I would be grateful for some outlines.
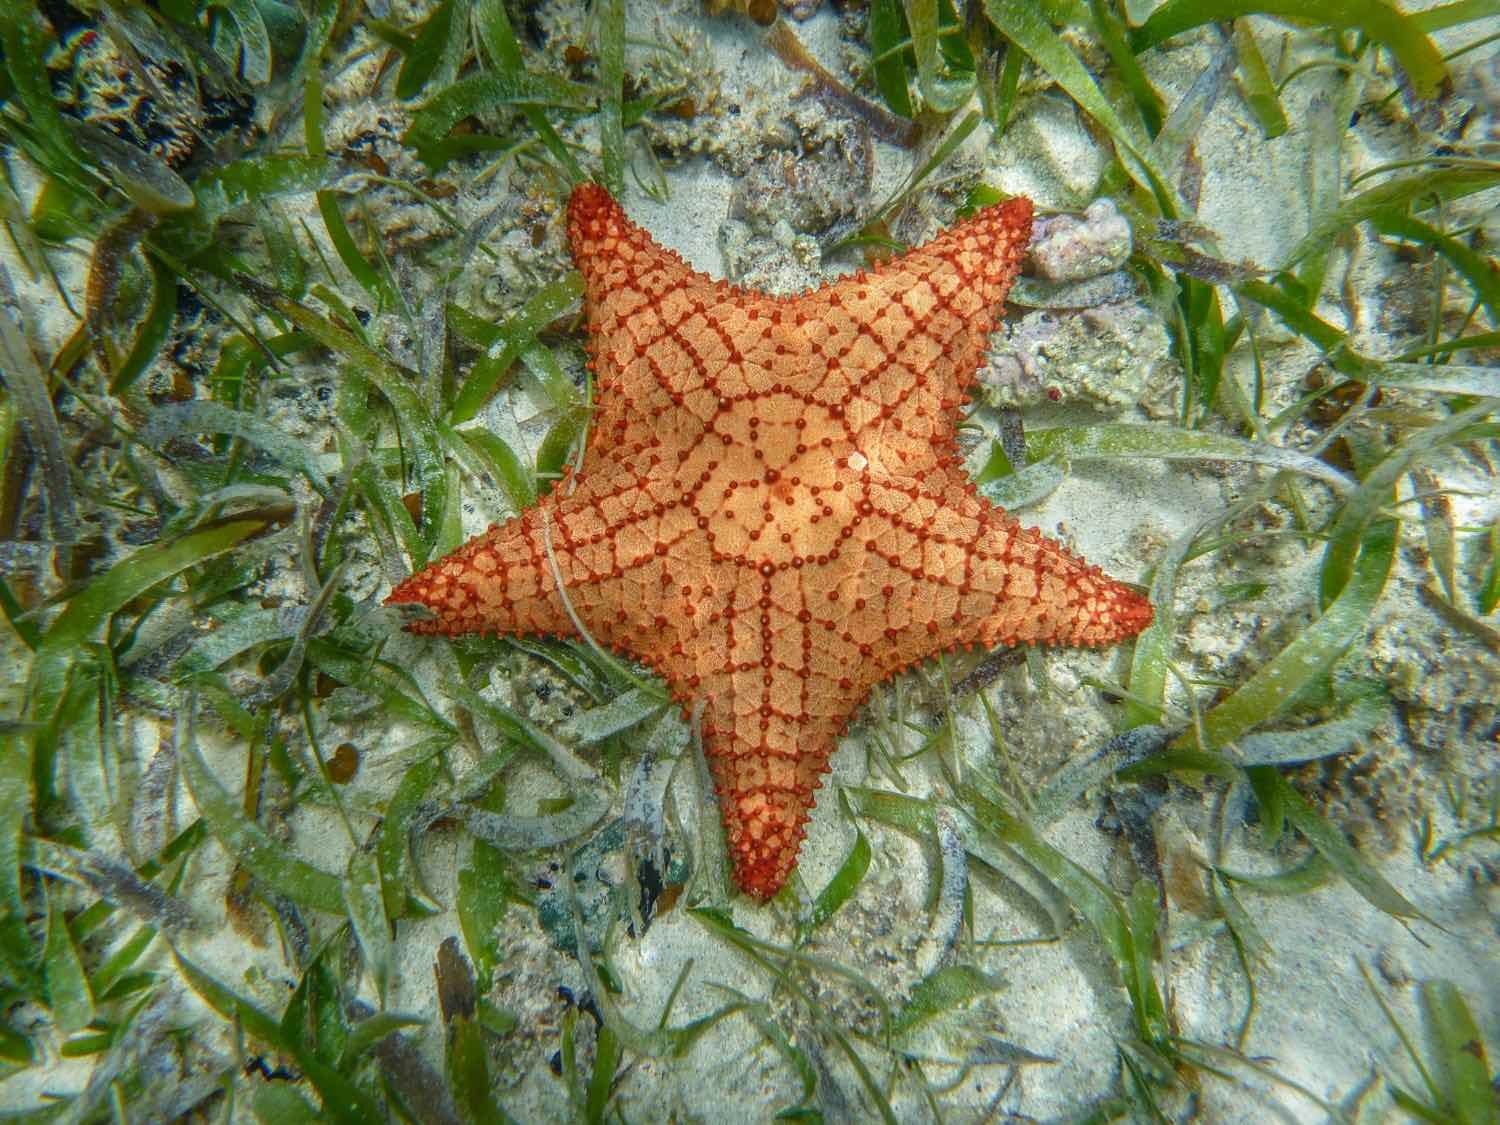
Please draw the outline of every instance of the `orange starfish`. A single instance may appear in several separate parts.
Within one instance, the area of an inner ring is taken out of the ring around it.
[[[998,309],[1028,244],[1032,207],[1022,197],[989,208],[902,257],[796,297],[778,298],[713,281],[652,240],[600,186],[583,184],[570,197],[568,234],[585,282],[590,348],[600,396],[582,466],[535,506],[405,580],[387,600],[429,607],[437,617],[410,625],[418,633],[577,634],[573,614],[596,639],[651,666],[681,704],[704,701],[703,731],[738,885],[761,900],[775,894],[791,872],[835,741],[875,683],[945,649],[1036,642],[1098,646],[1132,636],[1153,619],[1149,602],[977,495],[957,456],[954,427]]]

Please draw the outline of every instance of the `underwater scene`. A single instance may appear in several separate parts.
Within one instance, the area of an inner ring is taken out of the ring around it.
[[[8,0],[0,19],[0,1122],[475,1123],[1500,1122],[1500,0]]]

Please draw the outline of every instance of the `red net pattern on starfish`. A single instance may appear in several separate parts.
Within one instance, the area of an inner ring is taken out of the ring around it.
[[[743,291],[697,273],[629,220],[603,188],[583,184],[569,202],[569,238],[585,282],[590,344],[600,398],[581,469],[534,507],[404,581],[388,600],[424,604],[437,616],[410,626],[417,632],[575,633],[557,579],[578,618],[596,639],[651,666],[681,703],[704,701],[704,746],[714,775],[737,882],[757,898],[772,896],[791,873],[835,740],[875,683],[940,651],[975,644],[1108,644],[1139,632],[1152,618],[1150,603],[978,496],[958,461],[953,425],[1028,240],[1032,207],[1023,197],[987,209],[903,257],[794,298]]]

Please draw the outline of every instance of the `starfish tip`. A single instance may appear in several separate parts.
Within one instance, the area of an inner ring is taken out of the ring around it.
[[[406,579],[394,587],[383,601],[384,605],[419,604],[424,601],[423,592],[417,585],[415,581],[415,575]]]
[[[1012,229],[1029,228],[1033,220],[1034,209],[1032,200],[1025,196],[1015,196],[997,205],[997,213],[1003,224]]]
[[[594,182],[585,182],[577,185],[573,190],[570,196],[567,209],[570,229],[578,230],[589,220],[597,218],[619,210],[619,205],[604,187]]]
[[[784,884],[790,873],[790,865],[784,862],[777,862],[769,858],[756,862],[739,862],[735,868],[735,880],[740,889],[759,902],[764,903],[776,895]]]

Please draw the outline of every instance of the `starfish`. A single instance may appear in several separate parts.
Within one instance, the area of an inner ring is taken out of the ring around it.
[[[1036,643],[1100,646],[1133,636],[1153,620],[1149,602],[979,496],[957,456],[955,426],[999,308],[1027,246],[1033,208],[1020,196],[988,208],[903,256],[791,298],[743,290],[696,272],[631,221],[604,188],[585,183],[573,190],[568,209],[569,244],[584,279],[591,369],[598,380],[598,404],[579,473],[568,473],[542,501],[398,584],[387,602],[421,604],[436,616],[407,626],[416,633],[588,634],[656,671],[683,709],[701,700],[702,730],[738,886],[761,901],[775,894],[791,873],[835,742],[876,683],[946,649]]]

